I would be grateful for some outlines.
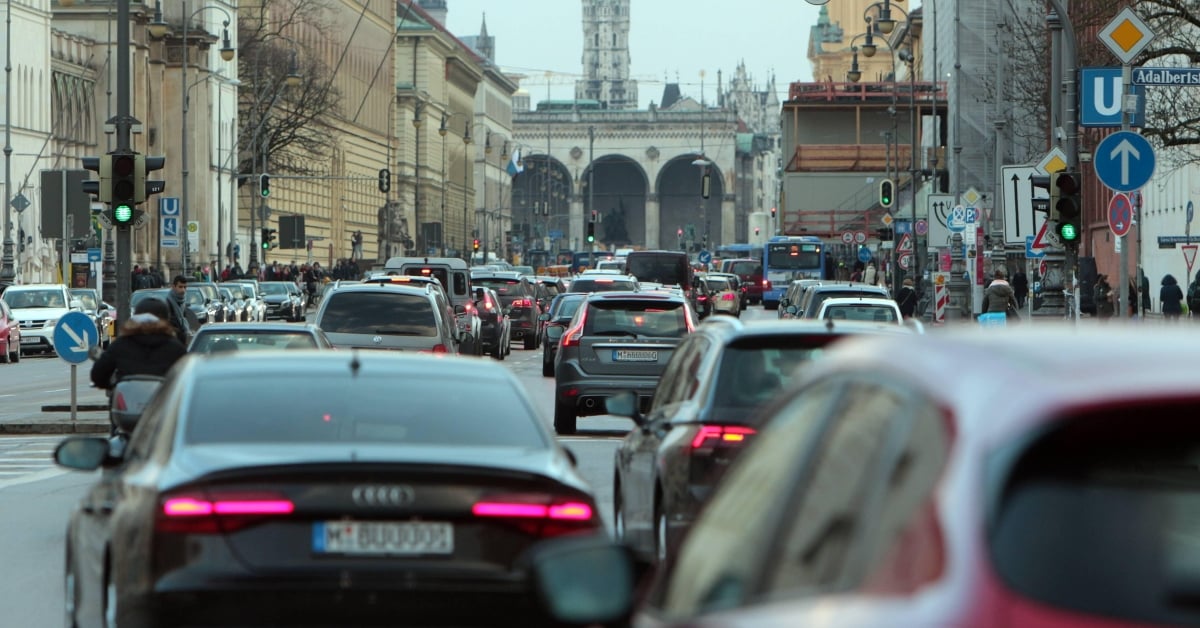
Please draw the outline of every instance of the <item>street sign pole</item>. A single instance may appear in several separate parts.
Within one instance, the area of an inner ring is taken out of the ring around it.
[[[1132,314],[1129,310],[1128,305],[1130,296],[1129,291],[1129,277],[1127,235],[1122,235],[1118,238],[1119,244],[1119,262],[1120,266],[1119,275],[1119,304],[1116,318],[1129,318]],[[1131,66],[1127,63],[1122,63],[1122,100],[1121,127],[1122,131],[1130,131],[1130,108],[1125,101],[1130,98],[1137,99],[1132,93],[1132,87]],[[1140,223],[1137,228],[1141,229]]]

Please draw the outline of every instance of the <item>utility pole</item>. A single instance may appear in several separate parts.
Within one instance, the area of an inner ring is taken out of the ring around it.
[[[142,124],[131,116],[131,86],[130,4],[130,0],[117,0],[117,46],[116,65],[117,91],[116,116],[106,122],[115,126],[116,154],[132,152],[131,138],[133,126]],[[116,323],[118,328],[130,317],[132,254],[132,224],[125,223],[115,225],[117,233],[116,290],[118,315]]]
[[[589,143],[588,207],[594,220],[597,215],[594,203],[594,149],[595,129],[594,125],[589,125],[588,129]],[[589,268],[596,268],[595,251],[595,244],[594,240],[590,243]]]

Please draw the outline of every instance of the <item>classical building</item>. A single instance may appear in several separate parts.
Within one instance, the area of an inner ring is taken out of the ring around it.
[[[394,163],[399,177],[398,192],[390,205],[390,234],[381,229],[381,238],[392,242],[381,253],[466,256],[476,238],[493,241],[492,234],[502,234],[508,230],[509,179],[503,174],[505,146],[510,144],[511,104],[516,85],[503,75],[490,59],[447,31],[443,23],[444,13],[436,18],[422,7],[429,2],[402,7],[396,35],[397,91],[396,125],[400,150]],[[475,42],[494,52],[494,43],[484,27]]]
[[[852,68],[854,47],[862,47],[866,42],[867,23],[863,17],[878,15],[879,0],[843,0],[822,5],[819,12],[818,23],[811,28],[809,36],[808,57],[812,67],[814,82],[844,82]],[[879,31],[877,25],[872,31],[872,43],[886,52],[875,56],[858,55],[858,70],[862,74],[862,82],[874,82],[887,81],[895,69],[890,56],[886,54],[887,36]],[[906,0],[890,0],[893,19],[903,21],[910,3]]]
[[[636,109],[638,105],[637,82],[630,78],[629,32],[630,26],[630,0],[582,0],[583,32],[583,52],[581,61],[584,77],[576,83],[576,100],[599,100],[603,107],[609,109]]]
[[[761,89],[755,85],[743,62],[738,64],[726,88],[719,88],[719,108],[732,110],[738,119],[736,160],[735,209],[737,214],[734,234],[736,242],[750,242],[752,235],[768,236],[773,234],[749,234],[749,214],[756,212],[767,212],[778,207],[780,175],[782,168],[780,148],[781,143],[780,102],[777,95],[775,77],[771,77]],[[718,72],[718,84],[722,82]]]

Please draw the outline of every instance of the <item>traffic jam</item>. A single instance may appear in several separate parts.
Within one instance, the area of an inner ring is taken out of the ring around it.
[[[786,265],[807,251],[798,241],[780,255],[696,262],[686,252],[634,250],[572,272],[431,257],[395,257],[356,280],[329,280],[313,291],[291,281],[187,281],[133,292],[131,319],[116,329],[114,307],[63,286],[11,286],[0,297],[0,360],[56,351],[48,320],[83,312],[94,324],[99,339],[82,367],[108,396],[108,433],[57,438],[52,460],[80,482],[61,526],[61,592],[66,626],[893,626],[1100,627],[1200,625],[1200,427],[1194,422],[1196,336],[1165,326],[1126,331],[1100,326],[926,327],[905,312],[881,280],[833,280]]]

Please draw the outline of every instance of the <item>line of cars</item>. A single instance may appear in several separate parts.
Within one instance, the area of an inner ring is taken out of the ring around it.
[[[27,284],[6,286],[0,296],[0,362],[18,362],[24,353],[53,353],[53,333],[58,320],[69,312],[82,312],[92,319],[96,327],[97,344],[106,347],[113,335],[113,323],[116,315],[115,308],[102,301],[98,290],[82,288],[69,288],[60,284]]]

